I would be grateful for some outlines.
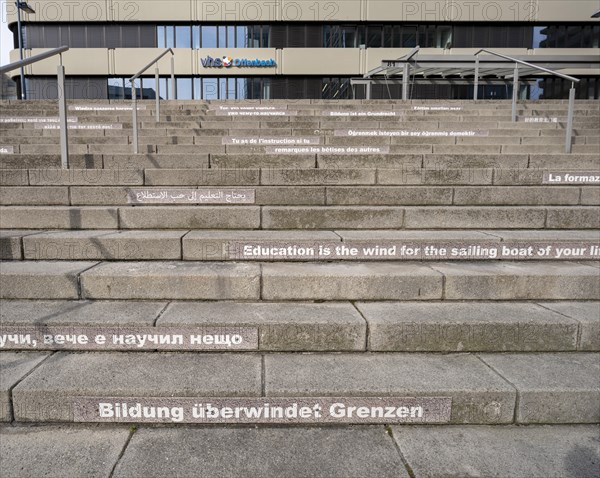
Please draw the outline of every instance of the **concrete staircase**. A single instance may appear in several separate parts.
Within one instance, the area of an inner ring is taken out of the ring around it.
[[[133,155],[131,112],[127,103],[70,103],[70,170],[60,170],[56,105],[51,102],[3,102],[0,117],[0,366],[0,459],[9,476],[235,476],[322,477],[453,476],[591,477],[600,474],[598,435],[600,418],[600,109],[597,100],[576,103],[573,154],[564,154],[565,101],[520,102],[517,124],[510,121],[510,102],[306,101],[290,102],[163,102],[159,123],[152,103],[141,102],[140,155]]]

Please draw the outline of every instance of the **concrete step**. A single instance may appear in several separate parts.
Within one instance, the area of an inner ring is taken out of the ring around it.
[[[49,350],[145,352],[150,351],[205,351],[222,352],[259,350],[269,352],[480,352],[600,352],[599,302],[559,302],[545,303],[511,302],[361,302],[353,304],[346,302],[311,303],[305,302],[262,302],[74,301],[42,301],[2,300],[0,314],[0,335],[3,339],[0,351],[45,351]],[[207,342],[191,342],[192,335],[229,337],[238,333],[244,340],[234,343],[223,340],[219,347]],[[157,334],[163,336],[182,336],[181,344],[173,341],[160,343],[146,338]],[[67,335],[87,338],[77,341],[64,340]],[[29,340],[7,340],[18,336],[29,336]],[[100,334],[107,340],[100,344],[94,339]]]
[[[278,230],[391,229],[463,229],[467,230],[480,229],[598,229],[600,225],[600,212],[596,206],[425,206],[418,207],[377,206],[254,206],[242,204],[233,206],[228,205],[178,206],[103,207],[79,206],[0,206],[0,229],[63,229],[67,230],[112,229],[253,229]]]
[[[590,353],[490,354],[270,354],[84,353],[57,352],[50,356],[39,353],[19,353],[3,352],[0,357],[7,380],[2,383],[4,397],[8,396],[12,407],[5,415],[5,420],[40,423],[86,421],[113,422],[212,423],[210,418],[193,418],[190,410],[194,403],[221,403],[236,406],[264,406],[264,402],[310,404],[310,410],[320,403],[318,415],[310,413],[295,423],[369,423],[369,411],[350,410],[346,403],[376,406],[386,401],[398,403],[400,397],[414,397],[413,403],[426,403],[429,396],[445,399],[443,407],[435,411],[422,406],[413,406],[413,422],[461,424],[541,424],[599,423],[600,417],[597,405],[600,394],[597,379],[599,371],[599,355]],[[171,412],[161,419],[109,416],[110,403],[165,405]],[[235,419],[233,413],[216,423],[290,423],[285,419]],[[372,423],[383,422],[385,417],[373,415]],[[403,421],[389,418],[384,423]]]
[[[460,263],[444,262],[428,265],[416,262],[289,263],[157,262],[12,261],[3,263],[1,274],[2,284],[1,297],[7,299],[69,299],[126,300],[130,299],[151,300],[255,300],[278,301],[330,300],[420,300],[596,300],[600,293],[600,279],[597,262],[500,262]]]
[[[191,231],[186,229],[178,231],[150,230],[117,231],[113,230],[69,231],[27,230],[0,230],[0,250],[2,259],[17,260],[167,260],[224,261],[238,260],[251,261],[379,261],[422,260],[429,261],[452,260],[466,261],[483,260],[600,260],[600,233],[592,230],[500,231],[491,230],[477,231],[403,231],[399,230],[377,231],[295,231],[227,230]]]
[[[256,205],[271,206],[293,205],[368,206],[529,206],[555,205],[563,206],[590,205],[594,198],[597,205],[600,198],[600,190],[591,186],[583,188],[569,186],[511,187],[490,186],[474,187],[398,186],[260,186],[249,189],[244,184],[244,189],[224,189],[218,186],[199,189],[195,187],[182,189],[190,195],[193,190],[198,195],[205,195],[209,193],[245,191],[254,195],[251,203]],[[131,194],[137,193],[177,195],[174,189],[156,188],[107,187],[99,187],[88,184],[81,187],[55,186],[3,187],[0,191],[0,205],[11,206],[39,205],[88,206],[129,205],[134,200]],[[155,203],[169,204],[175,200],[165,199]],[[91,174],[86,176],[95,179]]]
[[[251,478],[307,477],[326,478],[341,476],[348,478],[378,477],[383,478],[407,478],[411,476],[510,476],[516,478],[548,477],[559,478],[594,478],[598,472],[597,425],[513,426],[408,426],[387,428],[379,426],[321,428],[311,427],[278,427],[237,428],[223,427],[165,428],[110,426],[104,428],[58,425],[31,427],[17,425],[0,427],[0,454],[5,472],[13,478],[28,478],[45,474],[49,476],[78,477],[83,475],[124,477],[141,476],[156,478],[172,475],[186,478],[196,476],[201,469],[204,476],[243,476]]]

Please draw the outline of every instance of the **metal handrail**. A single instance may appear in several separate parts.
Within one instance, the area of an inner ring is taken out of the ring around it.
[[[138,78],[153,65],[155,65],[155,82],[156,104],[156,110],[155,119],[157,123],[160,121],[160,83],[158,61],[171,52],[171,96],[175,98],[175,81],[174,52],[171,48],[169,48],[155,58],[137,73],[128,80],[131,82],[132,100],[133,128],[133,144],[134,154],[138,154],[139,150],[139,139],[137,113],[137,97],[135,84],[135,80]]]
[[[61,46],[61,47],[35,55],[29,58],[25,59],[0,67],[0,74],[38,62],[60,54],[60,63],[57,68],[57,83],[59,111],[60,135],[61,161],[61,166],[64,170],[69,168],[68,126],[67,117],[66,95],[65,86],[65,69],[62,63],[62,54],[70,49],[68,46]]]
[[[512,117],[512,122],[517,122],[517,103],[519,84],[519,65],[524,65],[531,68],[571,81],[571,88],[569,92],[569,103],[566,132],[565,149],[566,153],[572,153],[573,118],[574,114],[575,92],[575,84],[581,82],[577,78],[567,75],[506,55],[485,49],[481,49],[475,54],[476,58],[474,88],[474,100],[478,100],[479,70],[479,55],[483,52],[508,60],[515,63],[515,67],[513,77]]]
[[[171,53],[174,57],[174,51],[170,48],[169,48],[149,63],[142,69],[140,71],[130,78],[130,81],[133,81],[143,74],[144,72],[161,59],[168,53]]]
[[[68,46],[62,46],[51,50],[19,61],[2,66],[0,66],[0,75],[10,71],[26,66],[62,53],[70,49]]]
[[[512,62],[524,65],[562,78],[570,81],[579,83],[580,79],[567,75],[559,73],[553,70],[548,69],[522,60],[502,54],[485,49],[480,49],[474,56],[479,56],[483,52],[509,60]]]

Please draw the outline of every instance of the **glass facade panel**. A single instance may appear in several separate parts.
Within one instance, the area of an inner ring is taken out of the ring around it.
[[[217,48],[217,26],[201,26],[202,33],[201,38],[202,39],[201,48]]]
[[[175,48],[191,48],[192,45],[191,40],[191,26],[176,26],[175,29]]]
[[[192,78],[176,78],[176,95],[178,100],[189,100],[193,99],[192,86]]]

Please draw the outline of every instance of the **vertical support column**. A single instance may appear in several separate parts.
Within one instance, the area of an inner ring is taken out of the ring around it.
[[[155,118],[157,123],[160,122],[160,95],[159,70],[158,65],[155,69],[155,79],[156,107],[156,118]]]
[[[368,83],[365,84],[365,88],[366,92],[365,95],[365,99],[370,100],[372,96],[372,84],[373,84],[372,80],[369,80]]]
[[[62,63],[57,67],[58,93],[59,116],[60,126],[60,138],[61,160],[61,166],[64,170],[69,168],[68,128],[66,98],[65,81],[65,69]]]
[[[175,74],[175,63],[174,56],[171,56],[171,92],[170,99],[174,100],[176,99],[176,95]]]
[[[17,0],[16,4],[17,8],[17,13],[18,27],[17,25],[18,33],[17,31],[18,38],[19,58],[21,62],[23,59],[23,40],[21,18],[21,6],[19,0]],[[25,100],[26,98],[25,80],[24,75],[24,68],[22,65],[20,68],[20,78],[21,96],[21,100]]]
[[[403,101],[407,101],[408,99],[409,81],[409,71],[410,65],[406,62],[403,67],[403,76],[402,93],[402,97]]]
[[[566,134],[565,153],[572,153],[572,146],[573,124],[574,109],[575,99],[575,86],[573,81],[571,88],[569,92],[569,99],[568,118],[567,123]]]
[[[137,96],[135,84],[135,78],[132,82],[132,104],[133,126],[133,150],[134,154],[138,154],[139,150],[138,141],[138,130],[137,107]]]
[[[519,76],[518,63],[516,63],[515,66],[513,80],[513,84],[512,107],[512,122],[517,122],[517,102],[519,90]]]
[[[479,65],[480,67],[479,60],[479,55],[477,55],[476,58],[475,70],[474,81],[474,91],[473,100],[476,101],[478,100],[478,96],[479,78]]]

